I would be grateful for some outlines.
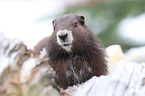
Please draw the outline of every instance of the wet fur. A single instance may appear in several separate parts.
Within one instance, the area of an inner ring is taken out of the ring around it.
[[[70,14],[59,18],[54,21],[54,25],[55,29],[48,41],[48,46],[47,50],[49,59],[48,63],[51,65],[56,72],[57,78],[56,77],[58,84],[59,82],[60,87],[66,88],[69,86],[71,86],[85,81],[89,79],[93,76],[99,76],[107,73],[107,67],[105,59],[105,54],[104,49],[101,43],[96,37],[88,28],[86,25],[87,24],[82,25],[79,23],[80,17],[81,16],[77,15]],[[73,38],[72,51],[70,52],[65,51],[60,45],[58,45],[56,37],[56,33],[58,30],[62,30],[64,29],[71,30],[73,35]],[[78,22],[78,26],[74,28],[73,23],[76,23],[74,22]]]

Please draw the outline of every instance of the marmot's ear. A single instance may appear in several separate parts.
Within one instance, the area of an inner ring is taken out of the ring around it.
[[[55,18],[52,22],[53,26],[56,20]]]
[[[84,24],[86,20],[85,21],[85,16],[83,15],[79,15],[80,19],[80,24],[83,25],[84,25]]]

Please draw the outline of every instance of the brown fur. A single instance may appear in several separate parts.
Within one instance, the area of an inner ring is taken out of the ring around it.
[[[81,15],[68,14],[68,15],[63,16],[58,18],[53,21],[53,25],[55,29],[51,36],[50,37],[48,43],[48,48],[47,48],[49,60],[48,62],[53,68],[56,72],[57,77],[57,81],[61,87],[66,88],[69,86],[71,86],[85,81],[89,79],[93,76],[98,76],[103,75],[107,73],[107,67],[105,59],[105,54],[104,49],[101,43],[95,36],[88,28],[85,23],[85,17]],[[73,39],[72,50],[71,52],[68,52],[65,50],[57,43],[56,34],[58,30],[65,30],[63,29],[71,30],[73,35]],[[74,24],[77,23],[77,27],[74,27]]]

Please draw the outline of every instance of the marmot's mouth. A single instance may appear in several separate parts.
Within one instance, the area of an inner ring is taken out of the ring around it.
[[[62,45],[62,48],[68,52],[71,52],[72,43],[66,44],[66,43]]]
[[[72,44],[63,44],[64,47],[65,45],[65,47],[70,45]]]

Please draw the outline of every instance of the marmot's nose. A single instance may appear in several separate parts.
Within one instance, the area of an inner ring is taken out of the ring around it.
[[[66,38],[67,38],[68,34],[63,34],[65,35],[58,35],[58,36],[61,40],[65,42]]]

